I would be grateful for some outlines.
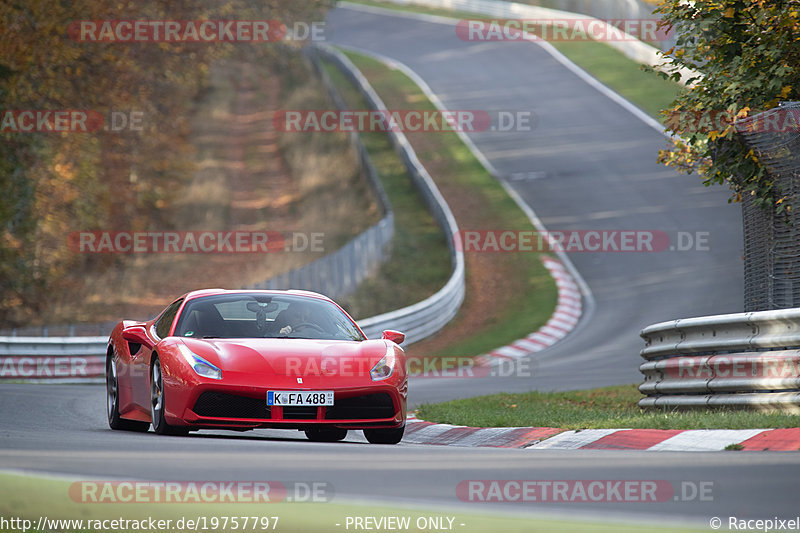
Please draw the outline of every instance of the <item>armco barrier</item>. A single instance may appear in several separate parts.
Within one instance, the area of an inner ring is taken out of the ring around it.
[[[46,381],[51,382],[66,382],[98,380],[103,376],[108,337],[104,336],[100,337],[0,337],[0,380],[24,380],[28,382]]]
[[[758,408],[776,407],[800,411],[800,308],[713,316],[677,320],[653,325],[642,330],[641,335],[646,344],[640,355],[647,361],[639,367],[645,378],[639,389],[646,396],[638,403],[643,407],[746,406]]]

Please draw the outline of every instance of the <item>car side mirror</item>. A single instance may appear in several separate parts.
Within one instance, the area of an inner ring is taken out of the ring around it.
[[[391,341],[397,344],[401,344],[405,339],[405,334],[401,332],[393,330],[386,330],[382,332],[382,339]]]
[[[148,348],[152,348],[153,344],[149,337],[148,337],[144,326],[140,325],[134,325],[123,329],[122,334],[123,339],[134,344],[141,344],[147,346]]]

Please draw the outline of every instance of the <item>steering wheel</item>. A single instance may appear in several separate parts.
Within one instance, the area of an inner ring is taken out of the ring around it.
[[[324,329],[322,328],[318,325],[313,323],[307,322],[303,322],[295,325],[292,325],[292,331],[297,330],[301,328],[309,327],[315,329],[321,333],[325,333]]]

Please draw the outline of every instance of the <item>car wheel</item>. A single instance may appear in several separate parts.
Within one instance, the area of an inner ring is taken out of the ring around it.
[[[121,418],[119,412],[119,386],[114,355],[110,354],[107,358],[106,365],[107,410],[108,423],[111,429],[116,430],[124,430],[142,432],[146,432],[149,428],[150,424],[146,422],[129,420]]]
[[[382,429],[364,429],[363,431],[364,435],[368,441],[373,444],[396,444],[400,442],[404,434],[405,425],[396,428]]]
[[[169,425],[165,419],[165,399],[163,383],[162,370],[159,359],[155,357],[151,367],[151,417],[153,429],[157,434],[164,435],[184,435],[188,434],[188,429]]]
[[[347,429],[333,428],[314,428],[312,429],[305,430],[306,435],[309,440],[317,442],[334,442],[343,440],[347,435],[348,431]]]

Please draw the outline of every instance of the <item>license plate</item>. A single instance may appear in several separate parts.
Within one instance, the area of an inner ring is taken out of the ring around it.
[[[334,391],[267,391],[267,405],[272,406],[334,406]]]

